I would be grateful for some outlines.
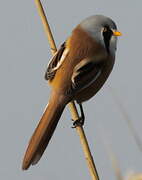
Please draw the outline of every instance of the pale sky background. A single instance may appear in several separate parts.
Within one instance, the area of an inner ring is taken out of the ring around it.
[[[39,17],[33,0],[27,0],[23,1],[19,0],[1,0],[0,3],[0,90],[0,117],[1,121],[0,132],[0,179],[5,180],[68,180],[87,180],[91,179],[89,174],[76,131],[70,128],[72,125],[70,118],[70,114],[67,107],[63,114],[53,138],[43,157],[37,166],[32,167],[27,171],[22,171],[21,168],[22,159],[30,137],[38,122],[49,97],[50,90],[44,78],[46,67],[51,56],[49,46]],[[132,119],[133,124],[142,140],[142,135],[141,131],[142,127],[141,117],[142,97],[142,85],[141,81],[142,73],[142,56],[141,58],[142,47],[141,43],[142,37],[142,1],[122,0],[117,1],[111,0],[71,0],[73,1],[62,0],[58,1],[54,0],[42,0],[58,46],[70,35],[72,29],[83,19],[91,15],[98,14],[102,14],[111,17],[117,24],[119,29],[124,35],[119,38],[116,62],[113,71],[106,84],[95,97],[84,105],[86,116],[85,129],[98,171],[101,180],[115,180],[115,178],[111,164],[101,137],[100,129],[104,128],[106,133],[105,136],[112,145],[113,150],[117,155],[123,175],[130,171],[142,172],[142,152],[138,149],[129,129],[113,98],[108,86],[111,86],[114,90]]]

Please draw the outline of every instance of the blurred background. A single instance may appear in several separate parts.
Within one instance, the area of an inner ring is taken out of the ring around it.
[[[0,178],[4,180],[12,179],[19,180],[46,180],[81,179],[83,180],[90,179],[90,177],[79,141],[79,139],[74,129],[71,129],[72,123],[69,110],[66,108],[63,114],[56,131],[43,157],[37,166],[32,167],[27,171],[21,171],[21,165],[22,159],[30,137],[38,122],[49,97],[50,89],[47,83],[44,79],[44,74],[49,60],[51,56],[49,45],[44,32],[43,27],[34,2],[29,0],[21,1],[16,0],[12,1],[4,0],[0,0],[0,86],[0,117],[1,121],[0,132]],[[58,46],[69,36],[73,28],[83,19],[91,15],[98,14],[102,14],[111,17],[116,23],[123,36],[119,38],[115,65],[112,73],[107,82],[97,95],[89,101],[84,104],[84,108],[86,115],[85,130],[98,171],[101,180],[115,180],[116,178],[108,152],[110,146],[116,158],[123,176],[126,177],[132,172],[137,173],[142,172],[142,152],[137,144],[132,131],[126,120],[128,115],[132,125],[139,138],[142,139],[141,127],[142,127],[141,117],[142,97],[141,69],[142,65],[141,54],[142,11],[141,13],[142,2],[138,1],[118,0],[120,1],[108,0],[68,1],[42,0],[43,5],[52,29],[55,40]]]

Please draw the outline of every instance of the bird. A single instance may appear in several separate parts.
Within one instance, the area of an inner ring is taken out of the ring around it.
[[[103,15],[92,15],[84,20],[74,28],[71,34],[61,46],[50,60],[45,74],[45,78],[48,82],[51,87],[51,91],[49,101],[41,118],[39,123],[34,132],[30,140],[25,154],[23,159],[22,168],[23,170],[27,170],[30,166],[38,163],[44,152],[56,128],[64,109],[69,102],[73,100],[78,103],[81,111],[81,117],[73,123],[74,127],[83,126],[84,122],[84,115],[83,110],[82,103],[88,100],[94,96],[99,91],[106,81],[111,72],[114,65],[115,59],[115,54],[117,46],[117,37],[123,35],[119,30],[118,32],[115,22],[110,18]]]

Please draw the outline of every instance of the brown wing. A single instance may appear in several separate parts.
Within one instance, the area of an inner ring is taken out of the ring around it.
[[[102,60],[97,62],[92,60],[94,59],[90,58],[87,58],[89,59],[85,59],[80,62],[80,63],[75,66],[72,77],[72,90],[76,92],[81,90],[87,87],[91,84],[95,82],[93,81],[97,81],[95,80],[101,75],[102,69],[104,66],[104,61]]]
[[[64,42],[59,49],[51,59],[48,65],[45,75],[45,79],[48,80],[52,80],[54,77],[57,70],[60,66],[62,62],[61,63],[62,58],[61,58],[66,47],[66,43]]]

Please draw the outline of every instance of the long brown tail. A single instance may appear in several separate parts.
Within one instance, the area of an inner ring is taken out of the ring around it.
[[[37,163],[40,159],[46,148],[53,134],[58,122],[63,111],[65,107],[66,103],[65,98],[62,98],[56,95],[55,95],[50,99],[49,103],[46,108],[40,121],[31,138],[27,149],[23,160],[22,169],[24,170],[28,169],[31,164],[33,165]]]

